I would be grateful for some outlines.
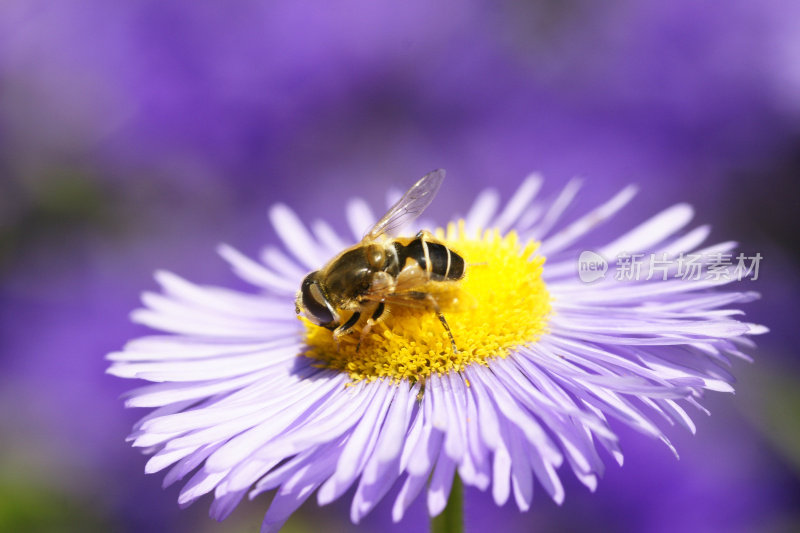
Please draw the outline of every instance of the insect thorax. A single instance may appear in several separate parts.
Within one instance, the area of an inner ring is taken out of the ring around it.
[[[367,293],[370,288],[374,274],[378,272],[386,272],[392,276],[396,276],[399,271],[396,252],[390,245],[384,248],[383,262],[379,267],[370,263],[370,245],[357,245],[345,251],[336,258],[325,268],[323,276],[327,295],[333,305],[341,308],[348,307],[362,296]]]

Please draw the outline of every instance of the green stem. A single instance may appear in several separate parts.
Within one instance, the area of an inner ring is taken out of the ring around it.
[[[431,533],[463,533],[464,529],[463,510],[463,486],[459,476],[456,473],[447,504],[444,510],[437,516],[431,519]]]

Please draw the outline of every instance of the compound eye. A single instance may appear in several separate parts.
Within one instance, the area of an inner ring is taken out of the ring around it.
[[[311,274],[304,279],[301,287],[302,303],[306,313],[306,317],[317,325],[322,326],[332,323],[334,318],[330,310],[326,304],[326,300],[317,280]]]
[[[382,269],[384,265],[385,261],[385,253],[383,247],[378,245],[370,245],[367,251],[367,258],[368,262],[372,268],[377,269]]]

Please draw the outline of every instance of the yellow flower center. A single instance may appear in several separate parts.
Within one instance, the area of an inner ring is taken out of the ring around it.
[[[322,366],[346,372],[355,380],[383,377],[413,381],[423,381],[432,374],[459,371],[472,364],[485,364],[493,357],[506,357],[514,347],[535,342],[545,330],[551,307],[550,296],[541,276],[544,257],[535,255],[539,243],[531,241],[521,245],[514,231],[502,237],[497,230],[487,230],[477,238],[467,236],[462,222],[449,224],[446,233],[440,229],[435,232],[436,238],[464,258],[466,265],[466,276],[461,281],[432,283],[423,290],[434,294],[450,328],[458,350],[454,353],[448,335],[434,312],[396,305],[387,308],[384,318],[358,343],[361,331],[358,326],[352,334],[342,337],[337,348],[331,331],[305,321],[307,350],[304,355],[319,360]]]

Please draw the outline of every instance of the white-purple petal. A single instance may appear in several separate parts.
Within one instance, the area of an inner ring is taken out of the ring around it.
[[[564,217],[581,184],[573,179],[549,205],[536,199],[542,178],[532,174],[502,207],[497,191],[483,191],[469,210],[464,225],[471,236],[478,229],[517,230],[521,238],[543,238],[540,249],[548,258],[542,273],[554,306],[544,334],[535,341],[458,373],[429,376],[423,383],[387,380],[353,381],[347,374],[315,367],[319,363],[304,357],[303,325],[294,316],[294,297],[302,277],[363,235],[376,219],[368,203],[354,198],[345,211],[352,235],[339,236],[328,223],[316,220],[309,227],[289,208],[278,204],[269,214],[283,247],[266,246],[257,262],[224,244],[218,250],[240,277],[260,289],[254,294],[195,284],[167,271],[155,273],[163,292],[143,294],[144,308],[132,313],[133,320],[170,334],[153,335],[129,342],[122,351],[111,353],[108,374],[157,382],[128,392],[125,405],[158,408],[138,422],[128,440],[152,455],[145,468],[148,473],[172,466],[164,480],[165,486],[194,473],[179,494],[182,507],[213,490],[212,516],[220,520],[230,514],[247,492],[251,498],[277,488],[261,531],[275,531],[316,490],[319,504],[331,503],[355,485],[350,518],[357,523],[398,483],[402,481],[391,515],[398,522],[426,484],[429,515],[444,510],[456,472],[465,485],[491,490],[495,502],[502,506],[512,494],[520,511],[529,509],[537,483],[559,504],[565,495],[557,470],[565,460],[579,481],[593,491],[604,469],[597,445],[621,465],[624,459],[608,416],[662,441],[675,452],[662,427],[677,424],[694,433],[697,428],[684,408],[687,404],[708,413],[698,402],[705,390],[733,392],[730,358],[751,359],[740,350],[754,348],[747,336],[766,333],[765,327],[740,321],[740,310],[730,307],[756,299],[754,291],[723,291],[734,279],[602,280],[588,286],[577,279],[575,247],[601,252],[614,267],[616,254],[638,252],[674,259],[686,251],[702,255],[704,265],[714,253],[729,253],[736,243],[725,242],[698,249],[710,234],[707,226],[685,229],[694,212],[685,203],[670,207],[603,246],[588,239],[591,230],[608,220],[630,200],[636,189],[628,186],[602,205],[569,221]],[[676,276],[674,264],[664,275]],[[652,259],[644,257],[643,272]]]

